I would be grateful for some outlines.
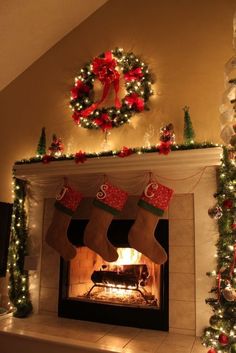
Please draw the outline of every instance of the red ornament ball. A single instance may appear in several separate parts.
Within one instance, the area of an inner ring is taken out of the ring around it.
[[[223,345],[227,345],[229,343],[229,339],[228,336],[223,333],[219,335],[219,339],[218,339],[220,344]]]
[[[217,353],[216,349],[214,348],[210,348],[210,351],[209,349],[207,353]]]
[[[231,209],[233,206],[233,201],[230,199],[226,199],[225,201],[224,199],[223,206],[223,207],[227,209]]]

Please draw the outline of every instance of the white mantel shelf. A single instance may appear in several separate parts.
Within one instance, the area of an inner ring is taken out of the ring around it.
[[[177,171],[207,167],[220,165],[220,159],[222,151],[222,147],[215,147],[213,148],[174,151],[167,155],[161,155],[154,152],[152,153],[136,154],[123,158],[115,156],[91,158],[86,160],[86,162],[77,164],[73,160],[63,161],[53,161],[46,165],[42,163],[16,164],[14,167],[16,177],[21,179],[34,180],[56,176],[109,173],[124,172],[128,170],[131,171],[155,171],[155,170],[174,173]]]

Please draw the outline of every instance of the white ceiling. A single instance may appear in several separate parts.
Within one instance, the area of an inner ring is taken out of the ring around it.
[[[5,87],[34,62],[68,33],[77,26],[94,12],[109,0],[0,0],[0,91]]]

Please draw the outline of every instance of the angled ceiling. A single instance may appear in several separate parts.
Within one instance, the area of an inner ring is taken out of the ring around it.
[[[109,0],[14,0],[0,0],[0,60],[0,91],[31,65],[35,61],[73,29],[76,27],[100,7]]]

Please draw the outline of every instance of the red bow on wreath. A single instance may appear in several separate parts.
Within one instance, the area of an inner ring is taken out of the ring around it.
[[[126,104],[130,106],[131,108],[135,108],[139,111],[145,110],[144,109],[144,100],[137,95],[136,93],[133,93],[128,96],[126,96],[125,100]]]
[[[124,74],[124,77],[126,81],[139,80],[144,76],[142,71],[141,67],[139,67],[135,69],[129,71]]]
[[[98,118],[94,119],[95,124],[100,127],[103,131],[104,132],[112,128],[112,122],[110,118],[109,119],[109,115],[104,113],[105,114],[103,114]]]
[[[116,60],[112,56],[111,50],[105,53],[105,58],[96,57],[93,61],[91,66],[93,67],[92,71],[101,82],[104,85],[102,98],[98,102],[93,104],[88,108],[83,111],[82,114],[85,117],[92,113],[105,99],[107,96],[111,86],[113,83],[115,94],[115,107],[120,109],[121,104],[118,98],[119,85],[119,81],[120,75],[116,68],[117,64]]]

